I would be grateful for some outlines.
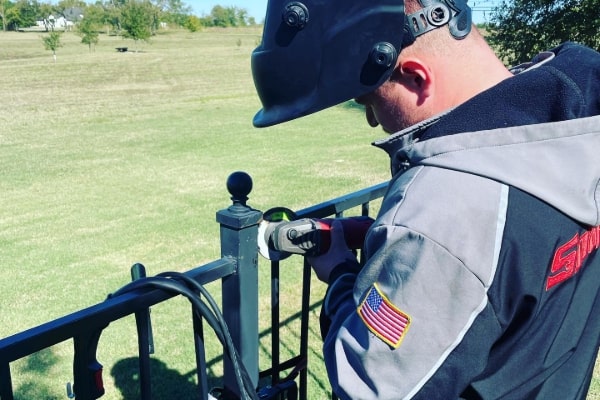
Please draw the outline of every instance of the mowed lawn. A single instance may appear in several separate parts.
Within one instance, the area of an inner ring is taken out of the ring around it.
[[[200,31],[161,31],[148,45],[104,35],[92,53],[74,33],[64,33],[55,64],[51,52],[44,49],[40,32],[0,33],[0,73],[2,77],[0,117],[0,160],[2,204],[0,211],[0,338],[99,302],[130,280],[129,267],[136,262],[144,263],[150,276],[168,270],[184,271],[220,257],[219,230],[214,213],[232,204],[225,185],[228,175],[237,170],[247,171],[255,181],[248,205],[263,210],[276,206],[302,208],[388,179],[388,162],[384,153],[368,145],[383,132],[369,129],[360,110],[349,104],[289,124],[258,130],[250,122],[260,107],[250,71],[250,54],[260,41],[260,28]],[[189,306],[185,301],[176,299],[152,309],[156,348],[152,363],[156,376],[155,398],[190,398],[195,369]],[[72,380],[72,344],[68,342],[13,364],[13,383],[19,399],[64,399],[66,382]],[[103,365],[107,399],[132,398],[137,348],[134,320],[130,318],[113,323],[103,333],[97,358]],[[300,262],[292,259],[282,273],[282,319],[299,311]],[[266,369],[270,358],[269,315],[269,265],[261,259],[261,362]],[[322,365],[318,327],[314,323],[310,367],[311,398],[322,398],[329,389]],[[282,334],[283,357],[297,351],[298,324],[289,324]],[[209,348],[210,373],[219,377],[220,346]],[[319,301],[325,287],[315,282],[313,302]],[[219,285],[210,285],[211,292],[220,299]],[[125,46],[139,51],[117,52],[114,48]]]
[[[195,33],[177,30],[163,30],[146,45],[104,34],[92,53],[74,32],[64,33],[55,63],[51,52],[44,49],[40,32],[0,32],[0,174],[0,338],[100,302],[130,280],[129,268],[134,262],[144,263],[150,276],[165,271],[185,271],[220,257],[219,230],[214,214],[231,203],[224,183],[232,171],[248,171],[254,182],[248,205],[261,210],[282,205],[296,210],[389,179],[388,156],[368,144],[384,135],[379,129],[369,129],[360,110],[350,102],[302,119],[271,128],[255,129],[250,122],[260,106],[252,81],[249,56],[260,40],[261,28],[213,29]],[[154,392],[157,399],[189,399],[194,392],[195,367],[189,305],[180,298],[152,308],[156,352],[153,356]],[[72,380],[72,345],[69,341],[12,364],[13,384],[17,399],[65,399],[65,383]],[[97,359],[104,365],[105,399],[136,399],[137,342],[133,317],[111,324],[102,335]],[[329,387],[322,362],[316,309],[312,316],[309,368],[309,399],[327,399]],[[299,311],[300,260],[293,258],[281,264],[282,319]],[[269,264],[260,259],[261,323],[261,369],[269,367]],[[290,323],[282,332],[283,357],[296,354],[299,323]],[[220,350],[215,339],[208,345],[209,374],[220,377]],[[325,289],[321,283],[313,282],[313,302],[319,301]],[[600,399],[600,385],[595,378],[589,399]],[[208,289],[219,299],[219,284],[211,284]],[[116,46],[138,51],[116,52]]]

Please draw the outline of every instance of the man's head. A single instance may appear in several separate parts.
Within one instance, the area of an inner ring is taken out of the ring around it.
[[[471,29],[471,13],[464,0],[380,0],[375,3],[368,0],[309,0],[300,1],[269,0],[262,44],[253,52],[252,65],[255,84],[263,105],[253,122],[257,126],[268,126],[306,115],[357,97],[366,106],[369,119],[373,126],[377,120],[388,132],[409,121],[389,125],[384,119],[383,113],[412,119],[418,117],[412,110],[409,116],[404,107],[415,104],[422,106],[421,114],[429,114],[439,106],[430,101],[431,79],[440,74],[438,70],[447,70],[449,74],[457,73],[443,64],[461,56],[456,51],[463,51],[456,44],[466,38]],[[400,93],[397,84],[402,85],[408,92]]]
[[[512,75],[497,57],[480,33],[475,29],[461,40],[457,40],[447,29],[435,29],[419,37],[410,45],[403,49],[398,58],[394,69],[389,78],[373,91],[356,98],[357,102],[365,106],[366,119],[371,127],[381,126],[388,133],[396,132],[455,107],[504,80]],[[411,13],[411,7],[419,7],[418,0],[406,0],[407,13]]]

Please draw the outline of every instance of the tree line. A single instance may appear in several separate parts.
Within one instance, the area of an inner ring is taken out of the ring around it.
[[[490,24],[486,28],[489,33],[488,39],[506,63],[512,65],[530,60],[535,55],[542,51],[550,49],[565,41],[574,41],[588,46],[596,50],[600,50],[600,0],[503,0],[501,5],[493,12]]]
[[[44,3],[37,0],[0,0],[0,18],[4,30],[15,30],[35,25],[39,21],[43,21],[47,31],[53,30],[53,21],[48,16],[63,17],[77,23],[77,31],[82,35],[82,42],[91,45],[95,43],[99,31],[113,31],[136,40],[149,38],[163,24],[177,25],[193,31],[200,30],[204,27],[233,27],[255,25],[255,21],[244,8],[215,6],[207,16],[194,16],[191,8],[181,0],[97,0],[93,5],[81,0],[61,0],[56,4]],[[531,59],[535,54],[569,40],[579,42],[600,51],[600,0],[504,0],[492,13],[491,22],[485,25],[488,40],[506,63],[511,65]]]
[[[54,25],[58,18],[62,17],[78,25],[84,24],[90,29],[100,30],[127,31],[123,25],[133,23],[135,30],[141,27],[151,33],[157,29],[162,24],[178,25],[194,31],[213,26],[228,27],[255,25],[255,21],[244,8],[216,6],[212,8],[211,14],[204,16],[197,16],[193,15],[192,9],[181,0],[98,0],[93,4],[88,4],[82,0],[61,0],[56,4],[34,0],[0,0],[0,18],[3,30],[17,30],[37,25],[39,21],[43,23],[47,31],[54,31]]]

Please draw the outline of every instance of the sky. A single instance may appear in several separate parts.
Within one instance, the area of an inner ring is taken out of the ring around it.
[[[192,7],[195,15],[201,16],[210,14],[212,8],[216,5],[220,5],[224,7],[228,7],[232,6],[245,9],[252,18],[253,16],[257,23],[263,22],[266,12],[267,0],[224,0],[220,1],[216,0],[183,0],[184,3]],[[488,21],[490,13],[493,7],[498,6],[500,2],[499,0],[469,0],[468,3],[471,7],[473,11],[473,21],[476,23],[482,23]]]
[[[228,7],[232,6],[244,9],[248,12],[249,16],[253,17],[257,23],[262,23],[264,20],[268,0],[182,0],[183,3],[191,7],[194,14],[200,16],[209,15],[212,9],[216,4],[224,7]],[[501,4],[501,0],[468,0],[468,3],[471,7],[473,11],[473,21],[476,23],[482,23],[488,21],[491,10],[495,7]],[[56,4],[59,0],[50,0],[50,3]],[[88,4],[94,1],[87,0]]]
[[[249,16],[253,17],[257,23],[261,23],[264,19],[266,11],[267,0],[224,0],[220,1],[214,0],[183,0],[184,3],[190,6],[193,10],[195,15],[201,16],[210,14],[211,10],[216,4],[225,7],[235,7],[244,9],[248,12]]]

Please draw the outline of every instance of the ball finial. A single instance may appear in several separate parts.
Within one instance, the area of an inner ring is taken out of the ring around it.
[[[252,180],[250,176],[246,173],[242,171],[233,172],[228,178],[226,185],[227,185],[227,189],[231,195],[231,200],[235,203],[233,204],[239,203],[245,206],[248,199],[248,195],[252,189]]]

